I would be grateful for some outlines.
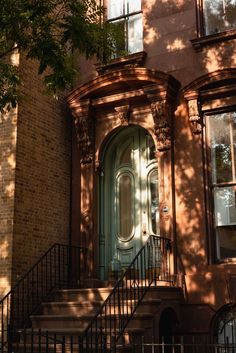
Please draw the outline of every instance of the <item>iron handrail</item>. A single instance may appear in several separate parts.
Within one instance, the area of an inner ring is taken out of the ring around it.
[[[46,252],[31,268],[0,301],[0,352],[2,352],[5,346],[11,345],[16,335],[18,329],[21,329],[29,324],[29,317],[49,295],[55,288],[70,288],[77,287],[82,271],[84,272],[86,267],[86,259],[87,249],[79,247],[55,243]],[[12,350],[8,346],[8,351]]]
[[[118,280],[113,289],[98,311],[96,315],[90,323],[83,334],[79,339],[80,352],[90,352],[95,349],[96,352],[106,351],[107,347],[112,345],[115,350],[116,344],[135,312],[140,302],[143,298],[148,289],[152,284],[157,285],[157,281],[161,281],[174,282],[170,274],[170,262],[171,240],[167,238],[151,235],[145,245],[139,251],[120,279]]]

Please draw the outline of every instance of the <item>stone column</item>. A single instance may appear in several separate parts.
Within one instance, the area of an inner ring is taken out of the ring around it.
[[[95,207],[96,203],[95,198],[95,163],[94,159],[95,137],[95,122],[91,108],[90,100],[81,101],[79,106],[76,106],[73,110],[74,121],[76,130],[77,143],[79,152],[80,164],[80,175],[81,193],[80,212],[81,216],[80,235],[80,246],[86,247],[88,249],[86,262],[87,266],[85,273],[87,278],[93,278],[95,275],[96,260],[95,247],[96,242],[94,225],[95,213]]]

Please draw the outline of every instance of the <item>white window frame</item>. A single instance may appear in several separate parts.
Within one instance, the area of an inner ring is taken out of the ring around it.
[[[143,32],[142,17],[141,0],[140,3],[140,8],[134,11],[129,11],[129,2],[135,0],[108,0],[107,4],[108,6],[107,21],[111,23],[120,23],[124,22],[124,34],[125,38],[124,42],[125,42],[124,52],[122,53],[117,52],[117,57],[126,54],[132,54],[143,50]],[[119,9],[122,10],[118,16],[112,16],[110,6],[110,1],[114,1],[118,6],[120,5]],[[133,35],[131,39],[131,28],[130,26],[133,22],[133,26],[140,25],[138,29],[133,28]],[[136,17],[136,22],[135,20]],[[141,21],[141,26],[140,24]]]

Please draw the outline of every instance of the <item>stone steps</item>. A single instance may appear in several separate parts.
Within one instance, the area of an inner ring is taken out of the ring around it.
[[[111,287],[101,287],[99,288],[71,289],[56,290],[52,294],[49,302],[42,303],[41,308],[38,313],[31,316],[32,328],[20,332],[19,351],[24,347],[24,352],[38,353],[39,349],[42,352],[46,351],[55,353],[55,346],[60,345],[63,340],[67,346],[65,352],[70,351],[68,348],[71,342],[76,342],[74,347],[78,347],[78,339],[82,336],[110,293],[112,289]],[[131,342],[138,342],[143,336],[152,338],[155,314],[164,300],[179,302],[183,301],[183,294],[180,288],[165,285],[157,287],[151,286],[148,290],[125,329],[124,333],[119,340],[119,346],[129,346]],[[87,337],[92,352],[97,339],[103,340],[105,336],[106,328],[111,336],[106,336],[108,347],[111,345],[111,337],[117,330],[120,324],[123,325],[120,314],[124,314],[129,315],[137,302],[137,294],[140,289],[136,284],[129,292],[120,292],[122,303],[120,306],[117,305],[118,301],[112,302],[106,310],[107,320],[106,322],[104,312],[100,315],[96,325],[92,328]],[[56,352],[60,353],[61,348],[56,347]],[[48,346],[54,341],[54,347]],[[96,330],[101,334],[96,336]],[[47,341],[48,347],[45,348]],[[77,348],[74,348],[75,353]]]

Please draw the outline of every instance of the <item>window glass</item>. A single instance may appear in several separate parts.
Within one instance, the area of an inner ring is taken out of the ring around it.
[[[118,17],[123,15],[124,11],[124,5],[123,0],[109,0],[108,9],[108,19],[110,19]]]
[[[210,147],[212,179],[212,191],[214,202],[214,219],[216,230],[216,237],[217,255],[219,259],[231,258],[236,257],[236,196],[235,159],[235,152],[236,134],[235,130],[236,114],[235,112],[230,112],[226,113],[212,115],[207,117],[207,123]]]
[[[204,0],[204,14],[205,30],[205,34],[212,34],[227,30],[232,28],[236,26],[236,0]]]
[[[216,323],[216,337],[217,343],[225,345],[225,344],[230,345],[235,345],[236,343],[236,308],[235,306],[221,314]],[[232,347],[232,349],[228,347],[228,349],[222,351],[228,351],[226,352],[233,353],[235,349],[235,348]]]
[[[130,236],[132,231],[133,225],[132,214],[133,216],[132,200],[133,196],[131,195],[133,194],[132,189],[132,183],[131,176],[127,174],[122,174],[119,179],[118,183],[119,207],[119,236],[123,239],[128,239]]]
[[[141,10],[141,0],[129,0],[127,4],[128,6],[128,13],[136,12]]]
[[[149,179],[150,187],[150,212],[149,210],[151,217],[151,227],[152,231],[154,234],[158,234],[159,232],[159,202],[158,183],[158,172],[157,170],[153,170],[150,175]]]
[[[132,146],[130,143],[128,146],[126,145],[120,156],[119,165],[126,164],[131,165],[132,163]]]
[[[117,57],[137,52],[143,50],[143,36],[142,17],[141,13],[137,14],[137,12],[141,12],[141,0],[109,0],[108,9],[108,19],[112,23],[117,24],[119,33],[121,32],[119,43],[116,52]]]
[[[211,149],[212,171],[212,177],[214,183],[224,182],[228,182],[233,180],[235,175],[235,135],[236,131],[235,126],[235,113],[228,113],[226,114],[219,114],[212,116],[209,120],[209,128]]]
[[[149,135],[147,135],[146,138],[146,144],[147,158],[149,161],[156,160],[156,151],[154,142],[151,136]]]
[[[143,36],[142,31],[143,33],[142,24],[142,18],[141,14],[137,14],[139,15],[132,16],[129,18],[128,23],[128,50],[130,53],[134,53],[142,50],[143,44]]]

